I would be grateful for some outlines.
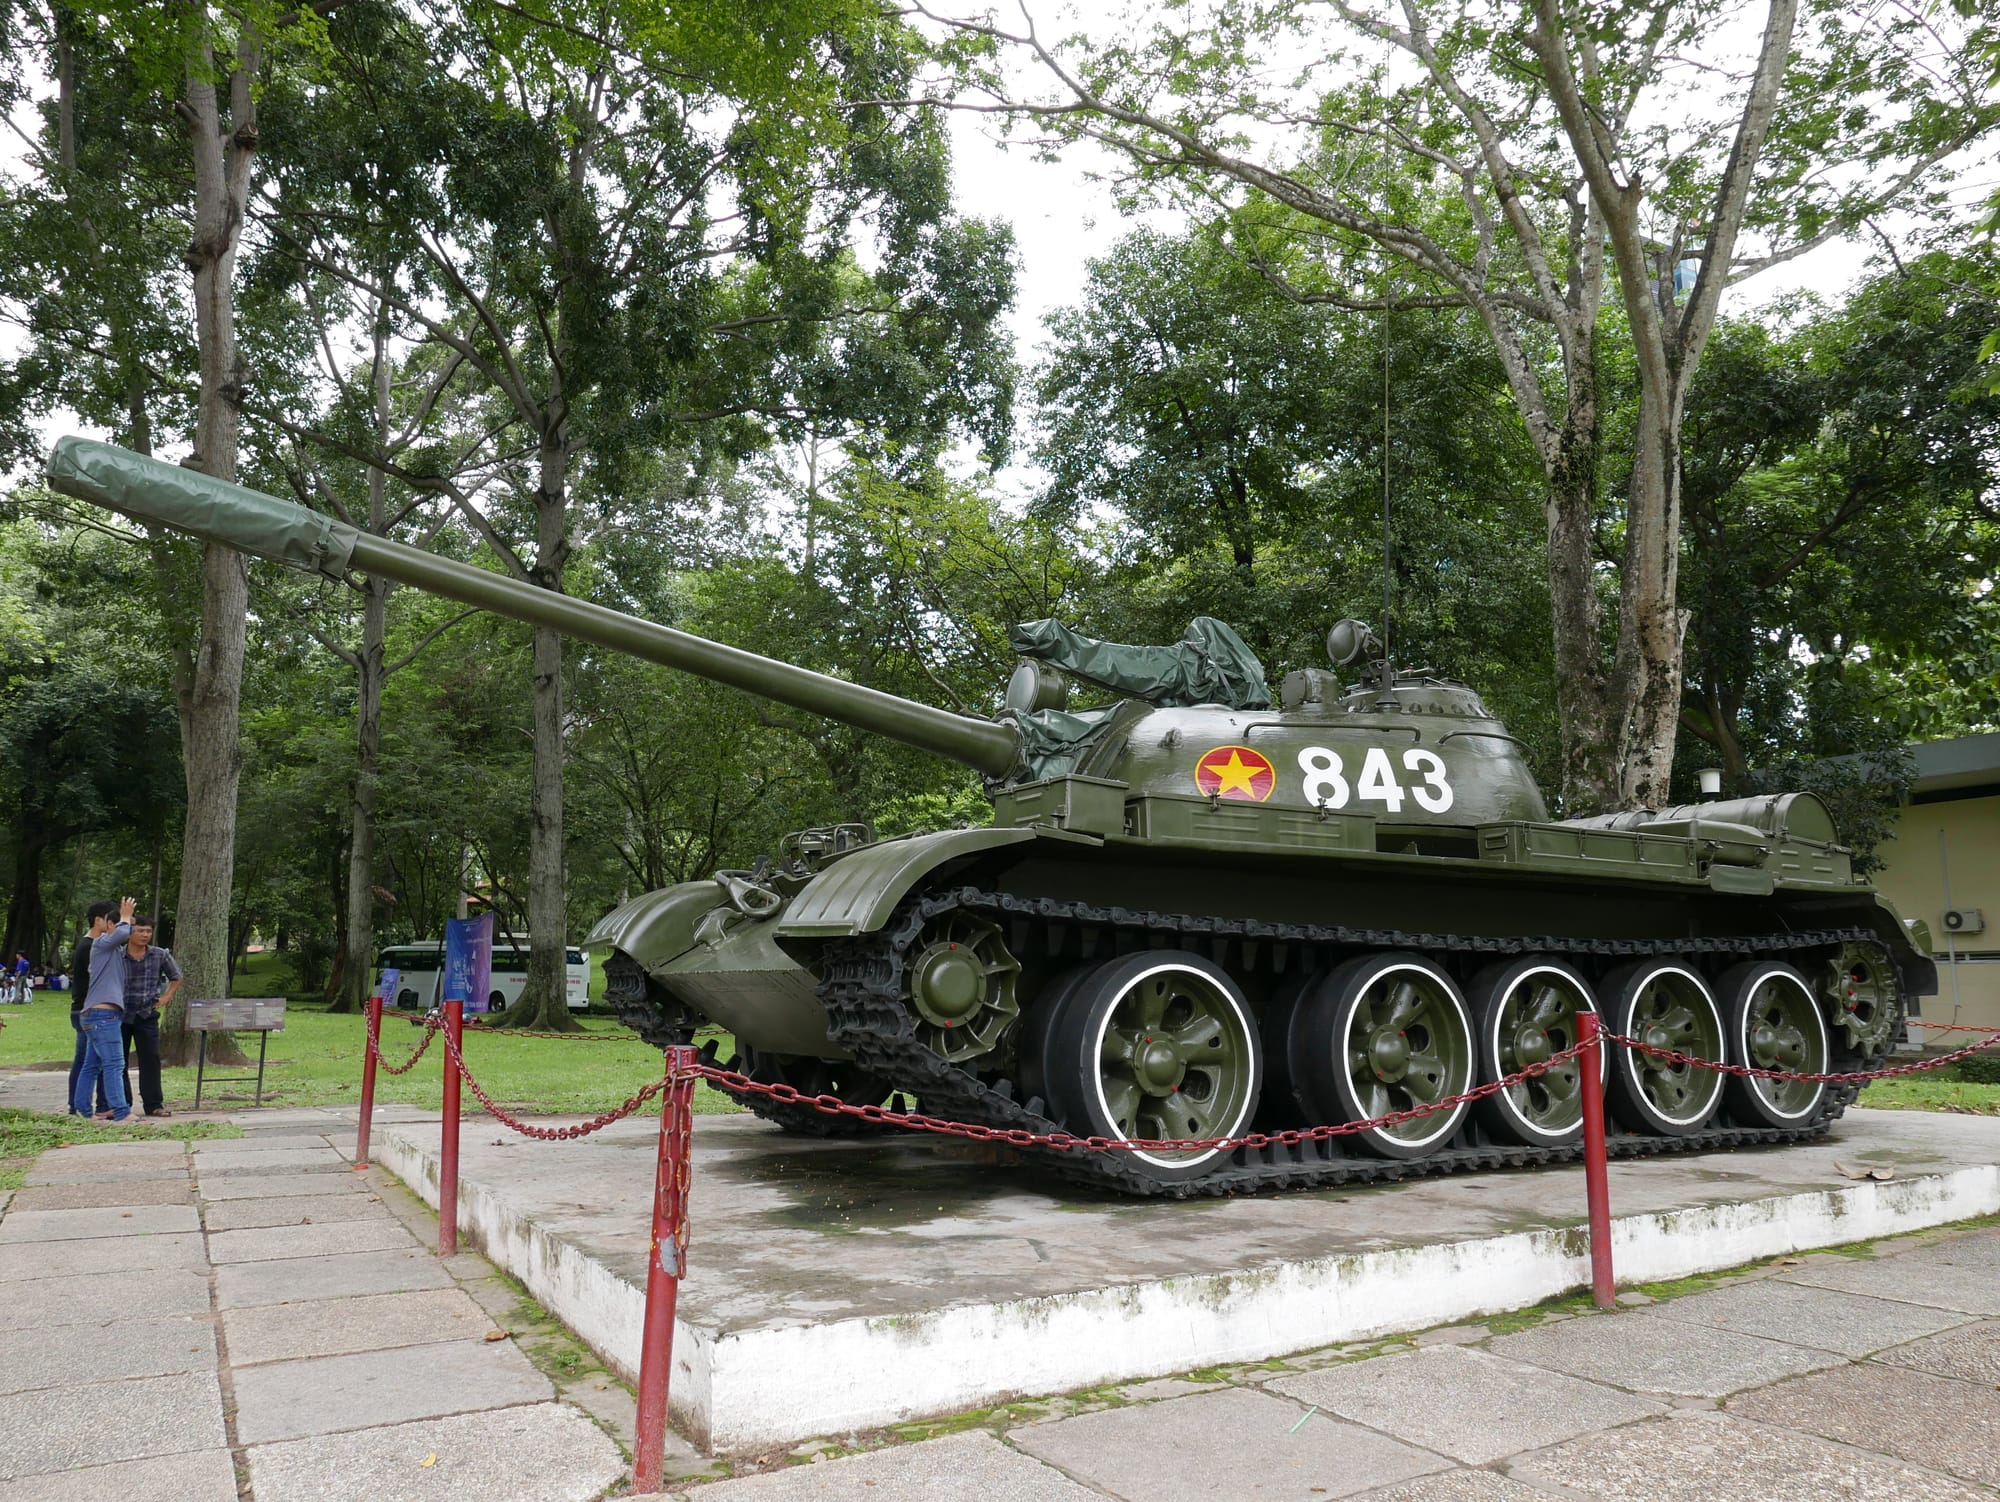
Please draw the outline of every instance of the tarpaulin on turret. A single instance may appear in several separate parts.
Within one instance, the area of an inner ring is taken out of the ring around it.
[[[1139,646],[1087,638],[1051,618],[1013,626],[1009,641],[1020,655],[1046,661],[1070,676],[1162,708],[1215,704],[1237,709],[1263,709],[1272,706],[1272,694],[1260,662],[1234,630],[1215,618],[1200,616],[1191,621],[1180,642],[1170,646]]]

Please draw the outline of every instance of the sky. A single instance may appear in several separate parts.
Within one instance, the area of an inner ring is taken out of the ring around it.
[[[1009,220],[1016,235],[1019,263],[1017,299],[1010,321],[1019,359],[1031,366],[1044,335],[1043,321],[1052,310],[1081,300],[1090,258],[1105,255],[1119,239],[1143,222],[1120,212],[1109,183],[1099,180],[1117,165],[1105,152],[1084,146],[1070,147],[1055,161],[1040,160],[1029,145],[1003,142],[1001,121],[990,115],[954,111],[949,117],[958,205],[963,213]],[[1862,275],[1878,248],[1871,243],[1838,242],[1761,276],[1726,296],[1724,313],[1746,311],[1802,288],[1833,298]],[[1017,499],[1036,488],[1039,476],[1018,458],[1000,477],[1000,494]],[[19,139],[0,134],[0,171],[17,172],[23,160]],[[1153,210],[1142,221],[1170,231],[1184,221],[1171,210]],[[1992,191],[1994,170],[1972,172],[1967,190]],[[0,324],[0,358],[18,346],[18,333]],[[1089,0],[1087,20],[1098,21],[1111,10],[1099,0]],[[1027,440],[1026,413],[1017,429],[1017,454]],[[24,107],[17,120],[30,130],[34,122]],[[75,431],[74,419],[57,425],[57,431]]]

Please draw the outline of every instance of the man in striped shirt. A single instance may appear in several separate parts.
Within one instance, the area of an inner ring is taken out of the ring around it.
[[[152,917],[135,915],[126,945],[125,994],[123,1030],[129,1098],[142,1101],[146,1117],[165,1117],[171,1115],[163,1100],[159,1035],[159,1008],[167,1004],[184,979],[180,968],[169,950],[151,945],[154,929]],[[132,1053],[137,1052],[139,1092],[135,1098],[129,1090]],[[163,977],[167,982],[164,994],[160,988]]]

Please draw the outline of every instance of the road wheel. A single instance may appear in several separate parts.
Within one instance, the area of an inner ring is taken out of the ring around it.
[[[1289,1023],[1290,1071],[1302,1106],[1320,1122],[1359,1122],[1430,1105],[1471,1088],[1474,1072],[1474,1045],[1469,1011],[1455,984],[1441,968],[1414,952],[1391,952],[1359,956],[1339,966],[1300,1000]],[[1350,1138],[1371,1155],[1397,1159],[1419,1159],[1441,1148],[1459,1130],[1469,1106],[1461,1104],[1401,1123],[1368,1128]]]
[[[1045,1054],[1045,1081],[1069,1131],[1125,1139],[1225,1138],[1245,1132],[1256,1107],[1262,1085],[1262,1056],[1257,1029],[1240,988],[1219,966],[1186,951],[1147,951],[1104,962],[1080,978],[1062,999]],[[1211,1173],[1228,1158],[1220,1148],[1134,1151],[1121,1154],[1147,1175],[1163,1182],[1183,1181]]]
[[[1578,1040],[1578,1014],[1596,1009],[1587,983],[1570,967],[1547,957],[1529,956],[1487,968],[1472,982],[1471,997],[1478,1024],[1481,1081],[1490,1081],[1517,1073],[1575,1045]],[[1560,1146],[1578,1141],[1582,1131],[1582,1060],[1574,1058],[1478,1103],[1481,1118],[1504,1139],[1530,1146]],[[1608,1062],[1599,1048],[1599,1089]]]
[[[1769,961],[1739,965],[1721,977],[1719,987],[1726,1000],[1731,1061],[1753,1067],[1805,1073],[1827,1072],[1829,1051],[1828,1029],[1808,981],[1789,964]],[[1752,1078],[1730,1078],[1726,1090],[1732,1114],[1745,1122],[1774,1127],[1798,1126],[1819,1111],[1828,1087],[1823,1083]]]
[[[1725,1059],[1723,1018],[1708,985],[1691,966],[1672,960],[1642,962],[1620,968],[1608,976],[1600,994],[1613,1031],[1655,1047],[1717,1061]],[[1712,1070],[1613,1045],[1610,1075],[1610,1100],[1616,1114],[1629,1128],[1654,1135],[1683,1136],[1700,1130],[1714,1116],[1723,1098],[1723,1077]]]

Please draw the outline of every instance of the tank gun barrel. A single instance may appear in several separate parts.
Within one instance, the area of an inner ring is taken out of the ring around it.
[[[503,616],[560,631],[563,635],[678,669],[949,757],[995,778],[1008,774],[1018,758],[1019,738],[1008,724],[953,713],[729,646],[376,536],[291,502],[105,444],[67,436],[52,451],[47,468],[51,486],[66,495],[270,560],[343,580],[353,568]]]

